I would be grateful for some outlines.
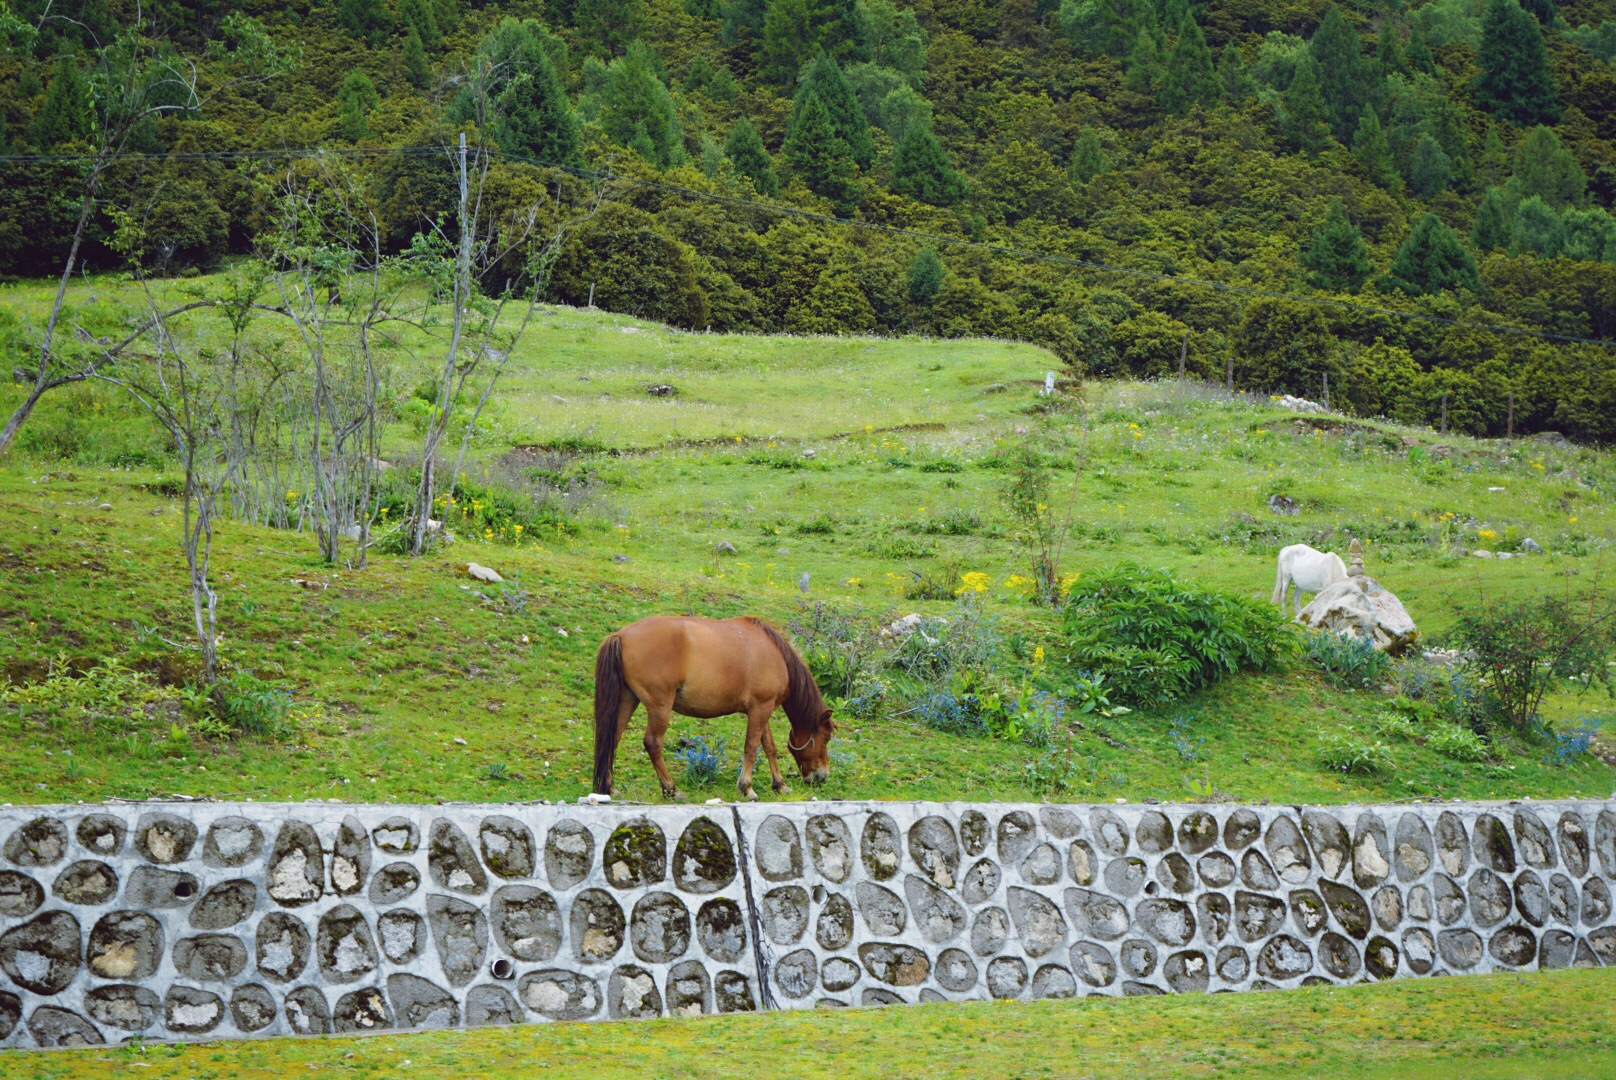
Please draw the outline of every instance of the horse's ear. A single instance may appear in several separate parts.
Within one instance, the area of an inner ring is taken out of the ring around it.
[[[827,735],[833,733],[837,727],[833,719],[832,709],[826,708],[821,718],[821,724]]]

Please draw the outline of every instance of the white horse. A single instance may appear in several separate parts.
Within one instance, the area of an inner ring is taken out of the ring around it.
[[[1277,579],[1272,601],[1283,608],[1289,588],[1295,586],[1294,599],[1297,615],[1302,610],[1301,593],[1305,591],[1317,594],[1330,585],[1347,577],[1346,566],[1337,554],[1321,552],[1305,544],[1295,544],[1284,548],[1279,552]]]

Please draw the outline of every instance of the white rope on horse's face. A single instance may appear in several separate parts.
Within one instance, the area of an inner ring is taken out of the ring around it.
[[[788,750],[794,753],[799,753],[805,751],[809,746],[814,738],[811,733],[805,740],[804,744],[800,747],[793,745],[788,734]]]

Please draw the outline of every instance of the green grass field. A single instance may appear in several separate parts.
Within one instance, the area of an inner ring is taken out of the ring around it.
[[[1034,431],[1044,441],[1057,511],[1072,522],[1062,569],[1083,574],[1129,559],[1254,598],[1272,591],[1274,550],[1295,540],[1343,550],[1348,534],[1366,538],[1368,571],[1401,597],[1430,640],[1441,641],[1464,605],[1599,585],[1610,567],[1616,456],[1532,441],[1509,446],[1356,422],[1315,420],[1184,384],[1088,384],[1048,413],[1036,393],[1053,359],[1033,347],[1002,342],[760,338],[679,333],[599,312],[554,309],[515,353],[467,470],[477,482],[512,448],[529,447],[589,491],[567,528],[493,540],[467,534],[420,560],[374,553],[364,571],[322,564],[310,533],[224,522],[213,565],[227,663],[294,688],[291,727],[276,735],[227,737],[201,723],[184,684],[194,674],[173,468],[141,415],[109,388],[78,388],[49,398],[0,469],[0,662],[6,671],[0,801],[48,802],[186,794],[265,800],[573,800],[589,788],[593,651],[610,630],[649,613],[758,614],[796,628],[835,617],[869,628],[914,610],[953,617],[953,601],[907,599],[917,577],[950,583],[981,572],[1005,667],[1028,671],[1044,647],[1043,679],[1057,688],[1070,674],[1054,615],[1026,601],[1013,576],[1028,570],[1000,501],[1005,450]],[[1608,975],[1579,972],[1213,999],[948,1007],[508,1031],[15,1056],[0,1065],[6,1076],[279,1076],[352,1069],[354,1075],[557,1076],[1101,1076],[1583,1077],[1616,1075]],[[1604,796],[1616,785],[1608,736],[1587,753],[1552,763],[1544,744],[1502,740],[1486,761],[1455,762],[1415,740],[1385,736],[1389,767],[1369,776],[1327,771],[1315,759],[1322,740],[1343,732],[1378,741],[1379,693],[1338,691],[1300,660],[1284,672],[1232,678],[1178,705],[1068,724],[1056,737],[1074,764],[1058,800],[1231,798],[1301,801]],[[844,715],[827,785],[766,798],[1026,799],[1039,750],[1016,742],[945,735],[920,724],[896,694],[864,715]],[[1612,703],[1568,687],[1548,700],[1547,719],[1604,724]],[[655,801],[655,780],[632,734],[618,762],[619,797]],[[732,768],[740,722],[677,719],[672,734],[727,738]],[[1514,549],[1529,535],[1549,554],[1498,561],[1455,556],[1454,548]],[[690,798],[733,795],[728,773],[707,784],[682,781]],[[388,455],[406,455],[414,435],[406,418],[387,431]],[[2,287],[0,305],[38,307],[37,287]],[[422,376],[400,362],[391,379],[397,405]],[[499,569],[506,587],[471,582],[468,560]],[[1267,509],[1276,492],[1300,505],[1292,518]]]
[[[94,1049],[17,1055],[0,1062],[0,1072],[17,1080],[73,1080],[136,1075],[152,1080],[313,1076],[498,1079],[525,1077],[703,1080],[742,1076],[805,1080],[974,1080],[987,1077],[1009,1080],[1162,1080],[1199,1077],[1368,1080],[1594,1080],[1616,1076],[1616,1014],[1609,972],[1567,971],[1526,976],[1498,975],[1260,994],[1023,1003],[980,1003],[599,1024],[563,1024],[466,1032]]]

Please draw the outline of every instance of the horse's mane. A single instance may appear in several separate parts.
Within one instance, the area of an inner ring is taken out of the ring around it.
[[[788,669],[788,692],[783,707],[794,729],[817,730],[820,718],[824,713],[825,705],[816,681],[799,654],[780,632],[763,620],[750,616],[744,617],[765,634],[779,651]]]

